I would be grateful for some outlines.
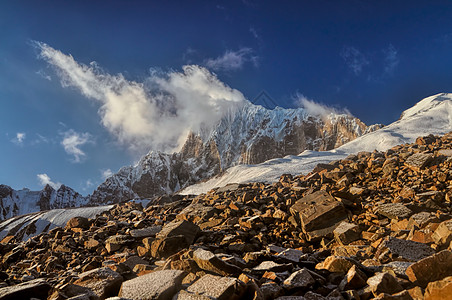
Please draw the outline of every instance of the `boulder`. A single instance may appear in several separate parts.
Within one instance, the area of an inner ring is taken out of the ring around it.
[[[291,214],[300,222],[303,232],[307,233],[324,229],[328,230],[322,234],[324,235],[331,234],[337,225],[339,223],[347,218],[347,213],[342,203],[338,201],[325,191],[318,191],[316,192],[304,197],[296,202],[290,209]]]
[[[153,241],[150,246],[150,255],[155,258],[163,258],[168,257],[189,246],[186,237],[182,235],[178,235],[176,236],[172,236],[160,238]]]
[[[206,274],[186,289],[187,291],[193,294],[206,296],[212,299],[225,300],[229,300],[240,299],[240,298],[244,291],[244,285],[240,281],[235,278],[229,277],[223,277],[207,274]]]
[[[197,248],[193,253],[193,258],[196,263],[201,269],[215,273],[224,276],[239,274],[242,270],[238,267],[232,264],[226,262],[221,259],[211,252],[200,248]]]
[[[431,154],[423,153],[415,153],[406,159],[405,164],[415,170],[421,170],[429,165],[429,163],[433,160],[433,156]]]
[[[78,279],[73,282],[74,284],[91,289],[96,295],[102,299],[113,296],[116,296],[123,281],[123,277],[118,273],[114,271],[107,267],[104,267],[91,270],[80,274]]]
[[[430,282],[427,286],[424,297],[424,300],[436,300],[449,299],[446,297],[451,297],[452,299],[452,276],[450,276],[438,281]]]
[[[301,288],[306,288],[313,285],[315,283],[315,279],[312,276],[310,272],[305,268],[302,269],[292,273],[283,283],[283,286],[288,289]]]
[[[157,271],[123,282],[120,289],[118,296],[128,299],[137,300],[162,300],[171,299],[180,289],[182,281],[186,273],[179,270],[163,270],[161,271]]]
[[[366,274],[356,267],[356,265],[353,265],[348,271],[346,275],[342,281],[339,287],[343,290],[351,290],[349,289],[357,290],[365,286],[368,278],[367,278]]]
[[[409,240],[398,239],[396,238],[390,237],[384,241],[380,245],[377,251],[376,256],[377,257],[385,253],[391,253],[392,258],[396,258],[400,260],[412,261],[414,262],[429,256],[435,253],[434,249],[425,244]]]
[[[387,204],[382,204],[377,207],[376,212],[381,215],[382,215],[391,219],[404,219],[409,217],[409,216],[414,213],[408,208],[404,205],[400,203],[385,203]]]
[[[377,273],[377,274],[367,280],[367,283],[374,296],[378,296],[381,293],[385,293],[392,294],[397,293],[403,290],[402,286],[400,284],[395,277],[388,273]]]
[[[1,288],[0,289],[0,300],[30,299],[33,298],[43,299],[47,299],[49,291],[50,291],[51,287],[44,279],[37,279],[15,285]]]
[[[191,222],[184,220],[180,221],[176,220],[165,225],[161,230],[156,236],[156,237],[160,239],[168,237],[183,235],[188,245],[191,245],[194,241],[197,235],[200,230],[199,226],[196,225]]]
[[[440,252],[418,261],[413,264],[407,268],[406,273],[410,281],[414,282],[424,287],[430,282],[437,281],[442,279],[447,276],[452,276],[452,252],[448,250],[444,250]]]
[[[432,237],[435,243],[440,246],[449,246],[452,240],[452,219],[440,223],[438,227],[433,233]]]

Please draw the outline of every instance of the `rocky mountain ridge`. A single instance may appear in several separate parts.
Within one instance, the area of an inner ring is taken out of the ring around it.
[[[152,151],[146,155],[134,166],[124,167],[117,173],[106,179],[94,192],[90,198],[90,203],[97,204],[113,203],[134,198],[150,198],[177,191],[185,187],[218,174],[235,165],[244,164],[257,164],[273,158],[296,155],[306,150],[314,150],[321,151],[333,149],[346,143],[364,134],[380,128],[380,126],[367,126],[358,119],[349,115],[331,113],[324,116],[312,116],[304,109],[288,109],[278,108],[271,110],[249,103],[237,109],[226,114],[213,129],[204,129],[197,133],[190,133],[185,143],[180,151],[172,154],[168,154]]]
[[[83,206],[88,204],[89,199],[81,195],[69,187],[62,185],[56,190],[48,184],[40,191],[32,191],[28,189],[15,190],[6,185],[0,185],[0,220],[4,220],[16,216],[39,211],[62,208]]]
[[[0,299],[36,298],[41,299],[104,299],[117,296],[123,299],[254,299],[258,300],[319,299],[389,299],[447,299],[452,293],[452,172],[452,132],[441,137],[431,135],[418,138],[415,143],[396,146],[384,152],[360,152],[327,164],[320,164],[308,175],[283,175],[276,183],[231,184],[197,196],[173,196],[170,203],[155,201],[144,206],[134,202],[121,203],[91,219],[76,217],[68,221],[65,227],[43,232],[24,242],[12,232],[6,235],[0,243]]]

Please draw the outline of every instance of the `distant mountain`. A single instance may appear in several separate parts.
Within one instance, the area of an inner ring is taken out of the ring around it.
[[[258,105],[248,103],[238,109],[228,112],[218,123],[214,128],[204,129],[199,132],[190,134],[181,150],[177,153],[169,154],[152,151],[146,155],[134,166],[123,167],[115,174],[110,177],[96,189],[90,198],[90,204],[100,204],[113,203],[137,197],[144,198],[150,198],[165,194],[174,192],[195,183],[221,173],[233,166],[244,164],[257,164],[274,158],[283,157],[287,155],[295,155],[306,150],[324,151],[336,148],[366,133],[379,128],[379,126],[368,127],[358,119],[350,115],[333,113],[323,116],[310,116],[305,109],[289,109],[277,108],[270,110]]]
[[[222,174],[211,179],[188,187],[180,193],[185,194],[198,194],[206,192],[213,188],[226,185],[230,183],[267,182],[275,182],[283,173],[300,174],[308,174],[319,163],[326,163],[344,158],[351,154],[363,151],[371,152],[375,150],[384,151],[397,145],[414,142],[418,136],[443,135],[452,131],[452,93],[442,93],[423,99],[414,106],[404,111],[399,120],[378,130],[359,137],[333,150],[320,152],[307,150],[299,155],[273,159],[257,165],[246,165],[234,166]]]
[[[40,211],[60,208],[75,207],[83,206],[87,204],[89,199],[81,195],[72,189],[62,184],[57,191],[49,185],[47,185],[40,191],[30,191],[29,189],[15,190],[6,185],[0,185],[0,220],[7,219],[16,216],[30,213]]]

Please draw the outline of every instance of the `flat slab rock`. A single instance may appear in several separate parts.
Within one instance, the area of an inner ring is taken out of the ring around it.
[[[224,261],[211,252],[200,248],[197,248],[193,253],[193,258],[197,264],[201,269],[225,276],[236,274],[239,274],[242,270],[238,267],[234,265]]]
[[[90,270],[79,275],[79,279],[73,282],[76,285],[86,287],[93,291],[98,297],[103,298],[117,295],[121,284],[124,278],[118,273],[114,271],[107,267]]]
[[[208,296],[219,300],[225,300],[238,298],[243,291],[243,285],[236,278],[215,276],[210,274],[206,274],[186,289],[187,291],[196,295]]]
[[[123,282],[118,296],[129,299],[138,300],[162,300],[171,299],[180,289],[183,277],[185,276],[185,272],[180,270],[163,270],[154,272]]]
[[[407,218],[414,213],[408,208],[404,205],[400,203],[388,203],[386,204],[382,204],[377,207],[376,212],[381,215],[382,215],[391,219],[403,219]]]
[[[183,235],[186,240],[188,245],[191,245],[195,239],[200,229],[199,227],[191,222],[185,220],[181,221],[176,220],[164,225],[160,232],[155,236],[160,239],[174,236]]]
[[[422,169],[424,168],[432,161],[433,157],[431,154],[421,153],[417,153],[412,155],[406,159],[405,164],[411,167],[413,167],[417,169]]]
[[[22,283],[17,285],[0,288],[0,300],[28,299],[33,298],[43,299],[47,299],[49,290],[52,288],[44,279],[36,279],[28,282]]]
[[[452,276],[452,252],[448,250],[444,250],[440,252],[430,256],[418,261],[407,268],[406,273],[410,281],[415,282],[425,287],[429,282],[436,281],[442,279],[447,276]]]
[[[396,255],[399,258],[409,261],[415,262],[427,257],[435,253],[435,250],[425,244],[409,240],[398,239],[391,237],[386,240],[380,245],[379,252],[383,251],[384,249],[388,249],[392,255]]]

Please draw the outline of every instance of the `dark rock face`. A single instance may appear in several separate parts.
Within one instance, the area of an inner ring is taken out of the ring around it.
[[[347,115],[337,115],[333,114],[322,117],[315,117],[307,115],[303,109],[281,109],[269,110],[249,104],[226,116],[209,132],[190,133],[180,151],[172,154],[167,154],[159,152],[151,152],[144,156],[136,166],[123,168],[116,174],[109,178],[96,189],[90,199],[90,203],[97,204],[114,203],[138,197],[143,198],[153,198],[167,193],[171,193],[190,185],[218,174],[230,167],[239,164],[256,164],[275,158],[298,154],[306,150],[316,150],[320,151],[333,149],[360,136],[366,132],[376,130],[378,126],[368,127],[358,119]]]

